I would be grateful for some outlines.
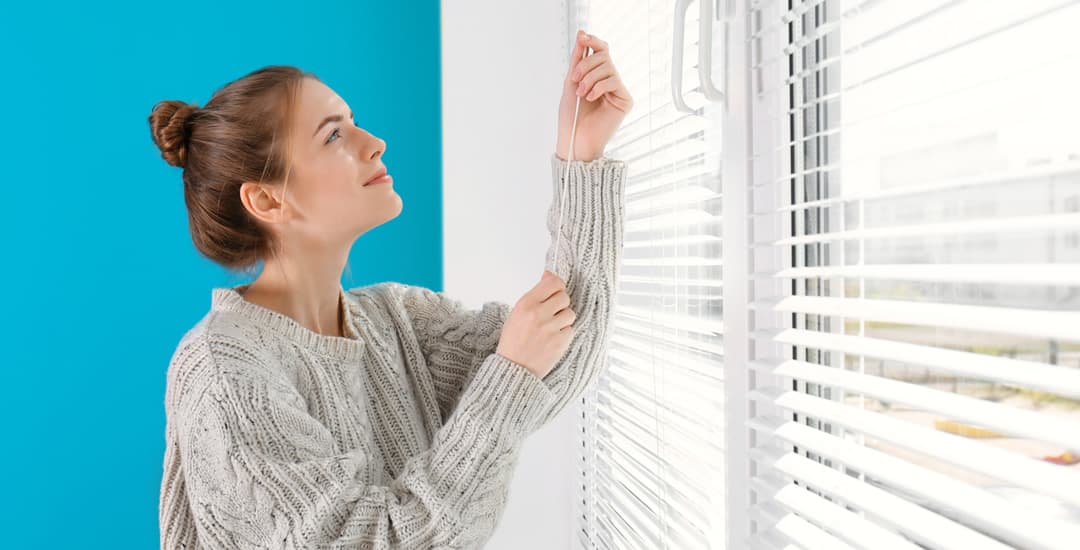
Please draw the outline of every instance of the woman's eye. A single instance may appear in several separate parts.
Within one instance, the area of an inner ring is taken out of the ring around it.
[[[340,129],[339,128],[335,128],[333,132],[331,133],[326,142],[328,144],[333,141],[334,141],[334,136],[339,133]],[[355,120],[352,120],[353,125],[358,127]]]

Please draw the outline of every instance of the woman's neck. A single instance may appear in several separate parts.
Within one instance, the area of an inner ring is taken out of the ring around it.
[[[265,281],[261,277],[241,288],[241,293],[245,300],[280,313],[289,317],[308,329],[320,334],[331,336],[344,336],[344,305],[340,299],[340,285],[315,292],[295,289]]]

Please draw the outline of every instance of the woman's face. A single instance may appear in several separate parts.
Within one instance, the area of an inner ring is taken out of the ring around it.
[[[392,175],[391,167],[383,165],[382,158],[386,145],[384,141],[355,125],[351,108],[339,95],[320,81],[304,77],[291,123],[292,143],[289,150],[292,163],[285,188],[285,224],[278,224],[277,229],[286,232],[285,241],[299,240],[310,246],[335,245],[345,241],[348,245],[365,232],[397,216],[402,208],[402,202],[391,182],[364,186],[365,181],[384,169]]]

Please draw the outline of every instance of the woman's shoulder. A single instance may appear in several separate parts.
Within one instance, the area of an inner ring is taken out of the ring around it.
[[[269,337],[257,324],[242,316],[228,311],[215,310],[209,312],[183,334],[170,358],[167,374],[168,387],[187,390],[205,386],[225,376],[251,376],[274,371],[284,350],[280,339]]]
[[[351,298],[357,301],[398,303],[416,299],[417,297],[430,298],[445,296],[440,292],[434,291],[427,287],[420,285],[415,285],[391,280],[348,289],[347,293]]]
[[[237,353],[254,352],[258,355],[260,350],[265,350],[274,339],[268,338],[263,327],[244,316],[235,312],[224,310],[211,310],[183,334],[177,346],[177,353],[187,347],[202,344],[219,351],[235,350]]]
[[[369,302],[374,301],[376,297],[384,294],[396,292],[400,288],[407,285],[394,281],[382,281],[384,282],[373,283],[347,289],[346,294],[349,298],[357,302]]]
[[[350,289],[346,292],[356,309],[363,312],[366,318],[360,320],[370,322],[375,317],[388,321],[399,320],[407,320],[415,324],[434,313],[434,310],[454,306],[446,293],[435,291],[421,285],[415,285],[391,280]]]
[[[404,297],[411,293],[424,288],[390,280],[347,289],[346,295],[356,309],[363,312],[368,318],[373,316],[384,319],[392,316],[389,310],[396,310],[400,309]]]

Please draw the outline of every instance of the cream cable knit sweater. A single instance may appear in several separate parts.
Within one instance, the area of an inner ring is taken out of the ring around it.
[[[245,300],[240,294],[247,286],[213,288],[211,310],[181,339],[168,367],[165,398],[166,442],[159,505],[160,548],[169,550],[282,548],[325,549],[477,549],[488,540],[500,518],[522,440],[583,394],[605,367],[623,241],[625,162],[608,158],[571,162],[569,182],[562,182],[567,162],[551,155],[553,192],[546,222],[551,238],[545,265],[564,279],[576,317],[574,338],[558,365],[542,379],[494,352],[511,305],[492,301],[473,311],[443,293],[391,281],[340,291],[347,322],[345,338],[319,334],[279,313]],[[560,186],[566,185],[558,270],[552,268]]]

